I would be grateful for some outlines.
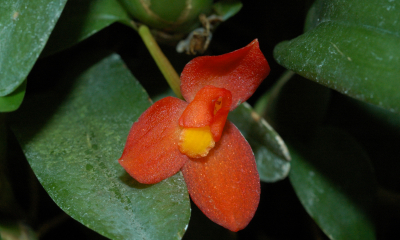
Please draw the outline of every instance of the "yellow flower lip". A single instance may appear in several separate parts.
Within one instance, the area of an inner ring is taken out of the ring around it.
[[[194,128],[183,128],[182,133],[181,131],[179,142],[178,144],[180,152],[186,155],[191,158],[199,158],[207,156],[210,150],[215,146],[215,142],[211,133],[209,125],[204,127]]]

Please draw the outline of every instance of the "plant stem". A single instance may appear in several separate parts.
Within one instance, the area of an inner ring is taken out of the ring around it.
[[[294,72],[290,70],[286,70],[280,77],[277,82],[272,88],[262,95],[256,103],[254,107],[254,109],[260,116],[264,117],[266,116],[269,99],[276,97],[276,94],[280,91],[276,91],[279,90],[289,79],[295,75],[295,72]]]
[[[154,60],[170,86],[172,90],[173,90],[177,97],[183,99],[180,90],[180,80],[179,76],[169,61],[163,53],[155,40],[152,35],[148,27],[142,24],[139,28],[138,32]]]

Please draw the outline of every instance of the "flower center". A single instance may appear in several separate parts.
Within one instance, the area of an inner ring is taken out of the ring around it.
[[[192,158],[198,158],[207,156],[210,150],[216,145],[214,140],[209,125],[204,127],[194,128],[184,128],[181,133],[178,145],[181,152]],[[217,112],[221,109],[222,105],[222,97],[220,97],[215,101],[213,114],[215,116]]]
[[[192,158],[196,158],[205,157],[215,145],[215,142],[218,142],[221,136],[232,102],[232,97],[231,92],[223,88],[219,88],[212,86],[205,86],[199,91],[183,112],[179,120],[179,125],[183,127],[178,144],[180,152]]]
[[[180,152],[192,158],[198,158],[207,156],[210,150],[215,146],[215,142],[213,139],[209,126],[204,127],[196,128],[184,128],[181,133],[178,145]]]

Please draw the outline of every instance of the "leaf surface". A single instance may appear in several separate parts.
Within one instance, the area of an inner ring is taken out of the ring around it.
[[[6,96],[0,97],[0,112],[9,112],[17,110],[21,104],[24,98],[26,89],[26,81],[24,81],[14,92]]]
[[[55,25],[64,7],[66,0],[37,0],[33,1],[15,0],[5,0],[1,2],[0,11],[0,34],[1,38],[0,43],[0,96],[4,96],[10,94],[22,84],[39,56],[45,45],[49,36]]]
[[[181,238],[189,221],[190,211],[190,203],[185,183],[180,173],[158,184],[152,185],[144,185],[131,178],[119,164],[117,159],[121,156],[129,130],[132,124],[150,104],[147,94],[138,82],[131,75],[118,55],[111,55],[103,59],[95,59],[89,54],[69,64],[68,72],[55,88],[46,92],[31,95],[24,103],[21,109],[14,114],[11,120],[12,128],[31,166],[42,185],[57,204],[68,214],[88,227],[111,239],[174,239]]]
[[[274,50],[274,56],[278,63],[309,79],[357,99],[377,105],[395,112],[400,112],[400,83],[399,79],[400,71],[400,16],[398,12],[400,5],[399,1],[373,0],[338,0],[328,1],[320,0],[315,2],[309,13],[306,23],[306,33],[292,40],[283,42],[277,45]]]
[[[243,5],[240,1],[236,0],[232,1],[231,0],[227,0],[225,1],[220,1],[216,2],[213,6],[214,11],[216,12],[218,16],[222,18],[223,21],[225,21],[237,14],[241,9]]]
[[[355,139],[345,132],[339,129],[331,127],[321,127],[314,136],[312,140],[291,145],[290,150],[292,158],[292,167],[289,177],[296,193],[305,209],[330,239],[375,239],[375,231],[370,215],[376,190],[376,184],[371,166],[368,157]]]
[[[130,19],[127,13],[119,3],[117,0],[69,0],[67,3],[63,12],[49,39],[48,43],[43,51],[42,56],[46,56],[69,47],[89,37],[99,31],[115,22],[121,22],[127,25],[130,25]]]

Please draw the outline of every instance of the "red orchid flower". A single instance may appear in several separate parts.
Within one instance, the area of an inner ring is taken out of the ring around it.
[[[172,97],[167,97],[158,101],[145,111],[133,125],[130,131],[125,148],[119,162],[130,175],[141,183],[148,184],[158,183],[182,170],[183,175],[193,202],[213,221],[232,231],[237,231],[246,227],[254,215],[259,203],[260,191],[260,181],[253,153],[248,143],[235,126],[227,120],[228,113],[250,97],[270,71],[269,65],[259,48],[257,39],[245,47],[230,53],[218,56],[209,56],[197,57],[186,65],[181,75],[181,91],[185,101]]]

